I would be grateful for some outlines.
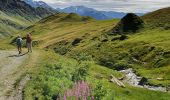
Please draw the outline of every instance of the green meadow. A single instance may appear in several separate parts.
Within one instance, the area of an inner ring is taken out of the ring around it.
[[[170,30],[162,26],[153,26],[155,25],[153,21],[148,19],[150,15],[143,16],[142,18],[145,22],[144,27],[135,33],[119,34],[110,34],[110,32],[121,19],[106,20],[98,21],[90,17],[82,17],[75,14],[70,14],[60,13],[58,14],[52,15],[41,20],[33,25],[28,27],[24,30],[19,32],[24,37],[27,33],[31,33],[34,41],[33,40],[34,51],[33,56],[37,56],[36,63],[30,63],[29,67],[23,69],[25,74],[29,74],[31,76],[31,80],[26,84],[23,90],[23,98],[26,100],[36,100],[38,97],[38,100],[54,100],[57,98],[63,99],[65,91],[73,87],[75,82],[83,80],[89,84],[91,88],[91,94],[95,96],[95,100],[166,100],[170,100],[170,94],[167,92],[154,91],[150,90],[144,88],[134,87],[126,83],[124,83],[126,87],[120,87],[114,83],[110,81],[109,77],[112,75],[119,79],[125,76],[117,70],[129,68],[133,68],[136,74],[142,77],[147,78],[147,84],[156,86],[160,86],[169,87],[170,85],[170,38]],[[0,49],[5,49],[7,50],[15,48],[13,47],[15,46],[10,44],[16,35],[14,37],[10,37],[0,41]],[[26,25],[19,21],[15,22],[20,25]],[[160,22],[163,19],[159,19]],[[158,80],[159,77],[162,80]]]

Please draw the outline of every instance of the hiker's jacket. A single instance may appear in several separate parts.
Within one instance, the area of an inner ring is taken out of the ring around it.
[[[31,36],[27,36],[26,38],[26,42],[29,43],[33,42],[32,41],[32,40]]]

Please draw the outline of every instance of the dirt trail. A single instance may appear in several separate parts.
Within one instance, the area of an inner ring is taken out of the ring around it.
[[[34,53],[26,53],[19,56],[16,51],[0,51],[0,100],[22,100],[22,90],[24,86],[29,79],[28,75],[22,76],[28,69],[26,69],[30,66],[31,66],[36,63],[37,55],[34,51]],[[17,84],[19,84],[18,88],[15,88],[16,82],[18,82]],[[19,79],[19,82],[18,81]]]

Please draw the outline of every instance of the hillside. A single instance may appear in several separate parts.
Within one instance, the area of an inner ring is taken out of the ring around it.
[[[152,12],[147,14],[143,16],[142,17],[144,21],[148,24],[149,24],[149,27],[154,27],[152,28],[159,27],[160,27],[164,29],[170,29],[170,7],[166,8],[165,8]]]
[[[1,62],[2,66],[14,64],[17,62],[11,62],[11,61],[25,57],[29,60],[18,63],[22,66],[14,66],[17,70],[9,70],[9,75],[5,75],[13,87],[12,90],[8,90],[2,94],[0,92],[0,97],[6,97],[17,96],[15,90],[19,92],[20,97],[26,100],[32,100],[37,99],[44,100],[69,99],[74,100],[73,96],[77,97],[77,94],[82,97],[85,95],[96,100],[152,100],[169,100],[170,98],[169,91],[170,93],[170,46],[169,48],[170,40],[170,30],[157,28],[148,28],[149,22],[144,24],[141,18],[134,14],[128,14],[123,19],[101,20],[96,20],[90,17],[83,17],[73,13],[69,14],[63,13],[60,13],[46,17],[20,32],[23,37],[27,34],[31,32],[33,39],[33,53],[27,53],[25,54],[26,50],[22,50],[25,55],[12,57],[12,60],[8,62],[11,58],[3,55],[5,51],[0,51],[1,56],[0,59],[7,59],[7,61]],[[7,50],[7,51],[15,48],[10,44],[13,38],[7,38],[9,39],[0,40],[0,49]],[[117,26],[119,25],[131,30],[126,34],[110,34],[110,31]],[[144,25],[144,27],[138,31],[133,32],[132,27],[126,26],[129,20],[132,25]],[[23,81],[27,75],[29,77],[29,81],[24,85]],[[10,82],[10,76],[16,77]],[[84,91],[86,93],[81,96],[80,91]],[[0,85],[0,89],[5,88]],[[6,80],[2,78],[2,82]],[[3,69],[7,67],[2,67]]]
[[[77,15],[77,17],[73,13],[74,17],[67,17],[73,14],[57,14],[42,20],[38,23],[26,31],[25,33],[33,31],[34,36],[35,34],[36,43],[38,43],[40,47],[45,48],[50,48],[60,54],[75,58],[75,57],[79,57],[79,55],[83,55],[92,56],[92,59],[96,61],[99,64],[114,69],[122,69],[131,67],[135,69],[138,74],[148,78],[148,84],[166,85],[170,82],[168,77],[170,77],[168,73],[170,68],[169,67],[170,63],[169,52],[170,49],[168,45],[170,41],[168,32],[170,31],[168,30],[151,29],[153,30],[144,29],[136,34],[125,35],[125,39],[120,35],[108,35],[108,31],[114,27],[117,24],[118,20],[98,21],[93,20],[91,21],[83,21],[81,17]],[[159,76],[155,76],[158,70],[161,71]],[[160,76],[164,81],[157,80]]]
[[[41,7],[36,8],[32,8],[31,6],[27,4],[23,1],[17,0],[1,0],[0,3],[0,34],[0,38],[5,37],[3,36],[8,36],[12,34],[17,33],[18,31],[23,29],[36,22],[42,18],[47,17],[47,16],[55,13],[56,12],[52,12],[44,8],[39,8]]]
[[[55,58],[54,54],[51,54],[49,63],[54,60],[54,65],[48,65],[44,64],[43,70],[40,75],[35,73],[35,77],[26,87],[24,96],[29,99],[34,97],[34,94],[39,94],[38,98],[44,98],[56,96],[53,89],[60,90],[55,86],[65,81],[69,84],[64,84],[66,88],[72,83],[74,74],[75,67],[81,66],[85,66],[89,64],[90,68],[87,76],[86,74],[75,78],[82,78],[87,77],[86,81],[95,86],[97,86],[96,82],[100,80],[102,86],[106,89],[100,91],[107,91],[108,94],[102,97],[100,97],[108,100],[112,97],[119,99],[122,99],[122,95],[128,100],[149,100],[154,98],[157,100],[167,100],[170,98],[168,93],[163,92],[153,91],[146,89],[139,88],[132,84],[126,84],[125,75],[121,71],[131,68],[133,69],[135,74],[141,77],[140,83],[139,87],[149,86],[159,90],[163,88],[167,91],[169,91],[170,77],[169,73],[170,71],[170,59],[169,55],[170,47],[169,49],[170,38],[169,34],[170,30],[164,30],[157,28],[151,29],[145,28],[139,31],[134,34],[130,34],[122,35],[117,34],[112,35],[108,34],[118,23],[120,20],[116,19],[99,21],[93,19],[89,17],[82,17],[73,13],[69,14],[62,13],[53,15],[43,19],[34,25],[26,29],[22,32],[24,37],[24,35],[29,32],[32,32],[34,39],[33,45],[38,48],[45,49],[47,55],[52,49],[56,53],[61,55],[57,59],[58,63],[55,66]],[[125,81],[126,88],[121,88],[110,82],[108,82],[109,75],[109,71],[119,79]],[[58,73],[55,72],[58,72],[65,75],[59,77],[62,79],[55,78],[53,75]],[[60,83],[50,83],[50,81],[46,81],[46,77],[50,80],[55,80]],[[44,95],[42,89],[49,89],[50,92]],[[109,91],[110,89],[115,90],[118,94],[114,95]],[[46,56],[46,60],[43,60],[48,62],[49,56]],[[35,80],[43,78],[39,83]],[[51,68],[58,71],[48,71],[52,69]],[[40,84],[43,87],[36,87]],[[48,73],[48,77],[43,75]],[[84,70],[89,67],[83,67]],[[60,57],[64,57],[62,61]],[[72,76],[70,81],[70,79],[69,75]],[[144,27],[148,25],[147,22]],[[62,90],[66,90],[63,87]],[[37,92],[41,90],[41,93]],[[65,71],[66,74],[62,73]]]

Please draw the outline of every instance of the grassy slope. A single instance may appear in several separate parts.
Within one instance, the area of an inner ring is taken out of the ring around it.
[[[170,29],[170,17],[169,19],[170,13],[170,7],[166,8],[165,8],[152,12],[147,14],[143,16],[142,15],[142,19],[144,19],[147,24],[148,24],[150,28],[153,28],[160,27],[164,29]]]
[[[51,97],[56,97],[58,93],[62,96],[64,91],[65,91],[73,85],[73,82],[71,81],[71,77],[75,71],[77,69],[83,66],[84,65],[89,65],[90,67],[89,71],[88,72],[87,81],[91,86],[95,86],[100,82],[105,90],[107,91],[107,95],[105,95],[103,99],[106,100],[116,99],[117,100],[125,100],[123,99],[130,100],[148,100],[152,99],[161,100],[168,100],[168,98],[170,98],[169,94],[160,92],[149,91],[145,89],[130,87],[132,86],[125,85],[128,87],[124,88],[119,87],[113,83],[110,83],[108,79],[110,74],[112,74],[116,76],[117,77],[121,77],[121,74],[115,71],[105,67],[97,65],[93,62],[89,61],[84,61],[78,62],[74,59],[68,58],[57,54],[52,51],[39,51],[41,57],[39,60],[39,64],[33,67],[34,68],[39,69],[29,73],[32,75],[32,79],[27,85],[24,90],[24,96],[26,100],[32,100],[36,97],[42,100],[50,100],[53,98]],[[99,78],[98,75],[102,76],[104,78]]]
[[[133,35],[129,35],[127,40],[121,41],[120,40],[110,41],[114,38],[120,36],[108,36],[107,31],[113,28],[113,27],[119,20],[98,21],[92,20],[86,21],[82,21],[81,22],[82,18],[74,16],[70,19],[65,19],[68,14],[62,14],[58,15],[54,15],[42,20],[31,27],[28,28],[22,32],[24,37],[24,35],[29,32],[32,32],[35,41],[34,44],[38,44],[38,48],[42,48],[46,47],[51,48],[55,48],[55,51],[59,53],[66,53],[66,58],[50,51],[39,51],[41,56],[39,60],[39,64],[31,67],[35,70],[30,72],[33,78],[27,85],[24,90],[24,96],[27,100],[31,100],[36,97],[43,99],[49,99],[53,96],[56,96],[57,93],[62,93],[73,84],[71,77],[76,69],[83,65],[80,64],[86,63],[90,65],[89,74],[87,77],[87,81],[92,85],[96,85],[99,80],[108,92],[104,99],[109,100],[113,97],[117,100],[123,100],[121,99],[132,100],[148,100],[152,99],[161,100],[166,100],[170,99],[169,94],[165,93],[146,90],[147,89],[136,88],[126,85],[126,88],[122,88],[118,87],[114,84],[109,82],[108,78],[111,73],[117,77],[121,77],[122,75],[116,71],[112,70],[115,66],[114,64],[120,65],[131,67],[136,68],[137,73],[148,78],[150,78],[148,83],[155,84],[161,84],[165,86],[170,83],[169,79],[169,75],[170,69],[169,64],[164,65],[156,69],[151,62],[157,52],[157,48],[161,48],[165,52],[170,50],[168,46],[169,42],[169,30],[162,30],[158,29],[148,30],[147,29]],[[131,49],[140,54],[141,50],[145,50],[145,46],[152,47],[156,48],[156,51],[148,52],[148,48],[146,47],[146,55],[142,55],[142,57],[137,59],[138,61],[136,62],[131,59],[135,54],[131,53],[130,50]],[[79,38],[83,39],[77,46],[73,46],[72,43],[75,39],[75,38]],[[109,68],[101,66],[102,65],[108,66],[106,63],[101,63],[101,58],[107,58],[103,59],[110,64],[114,65]],[[10,39],[1,42],[2,48],[7,48],[5,43],[8,43]],[[163,82],[156,79],[158,76],[158,72],[160,77],[164,78]],[[104,78],[101,79],[96,76],[100,75]],[[72,57],[76,59],[74,59],[67,57]],[[90,60],[87,62],[83,60]],[[160,54],[158,57],[162,57]],[[151,65],[151,68],[147,66]],[[65,86],[61,86],[62,83]]]
[[[149,84],[161,85],[159,84],[166,86],[170,83],[169,79],[170,77],[168,73],[170,72],[169,63],[170,59],[169,58],[169,49],[170,51],[169,44],[170,40],[169,35],[170,30],[154,29],[150,30],[144,29],[140,32],[136,34],[127,36],[129,39],[122,41],[118,40],[110,41],[120,36],[111,36],[107,35],[107,30],[111,29],[119,20],[98,21],[92,20],[94,21],[77,21],[81,18],[75,17],[78,19],[72,19],[68,21],[61,20],[66,17],[66,14],[61,14],[59,15],[51,16],[41,21],[29,29],[24,31],[23,34],[34,31],[33,32],[36,43],[42,48],[46,47],[51,48],[55,48],[55,51],[61,54],[66,54],[74,58],[79,59],[77,55],[81,55],[82,53],[86,56],[87,55],[92,55],[93,59],[99,64],[107,66],[108,63],[112,63],[109,67],[113,68],[121,66],[124,67],[132,67],[136,69],[137,73],[149,79]],[[77,46],[73,46],[72,43],[76,38],[81,38],[82,40]],[[157,80],[157,78],[163,78],[163,80]],[[108,42],[103,42],[104,39]],[[156,74],[159,73],[159,75]]]
[[[16,14],[16,15],[8,13],[5,13],[0,11],[0,38],[11,35],[18,32],[19,31],[31,25],[40,19],[37,18],[33,18],[32,20],[28,20],[21,16]]]
[[[41,45],[40,43],[40,47],[44,47],[43,48],[56,43],[59,41],[64,40],[71,40],[77,37],[79,37],[87,35],[88,36],[86,37],[91,36],[98,34],[101,34],[101,31],[105,30],[105,31],[113,26],[115,24],[112,22],[116,22],[119,20],[105,21],[100,21],[90,20],[92,19],[85,21],[79,21],[82,20],[82,19],[78,17],[70,19],[64,18],[68,15],[66,14],[56,14],[58,15],[54,15],[40,21],[30,28],[26,29],[23,33],[24,34],[31,32],[34,36],[35,40],[43,44]]]

